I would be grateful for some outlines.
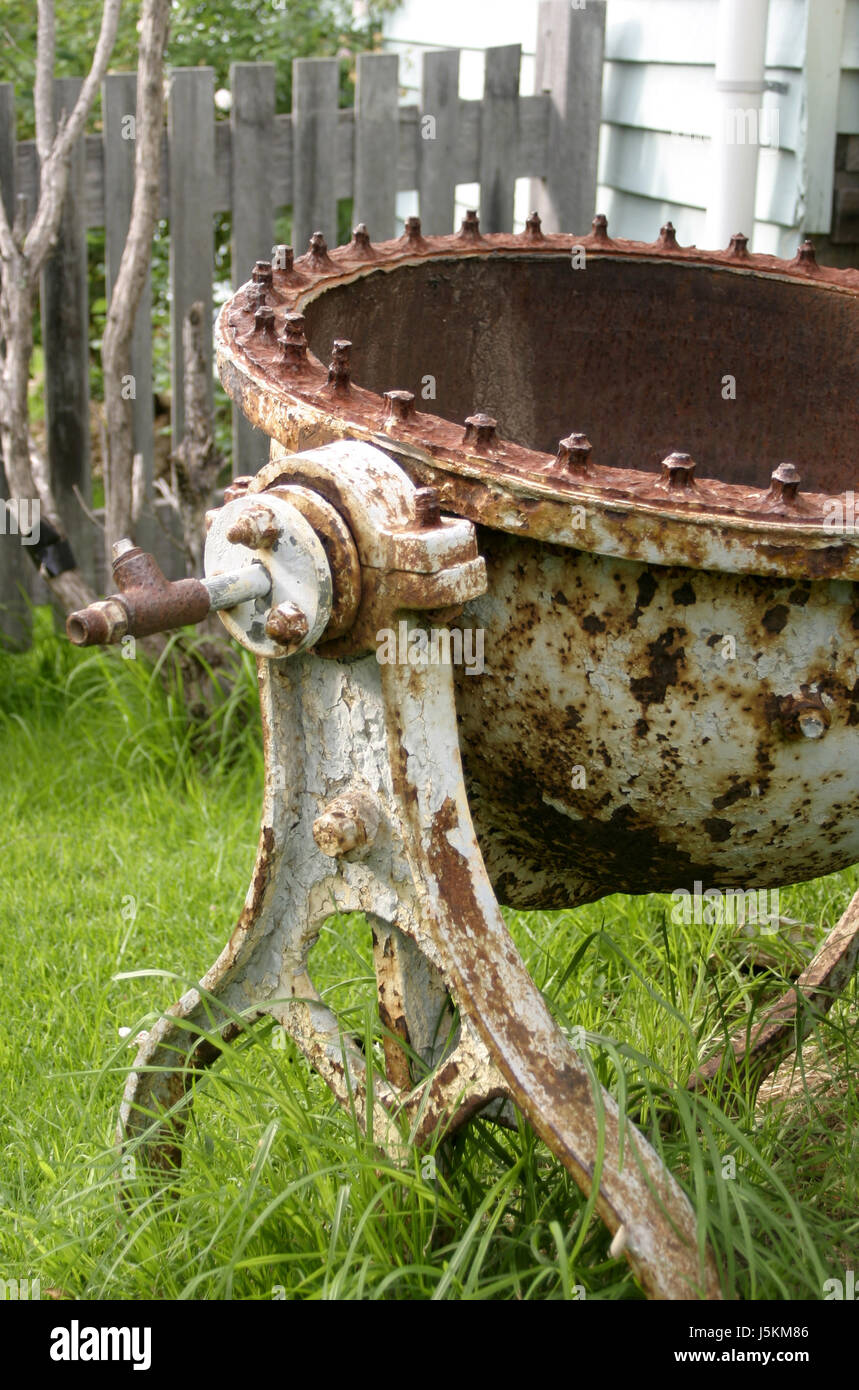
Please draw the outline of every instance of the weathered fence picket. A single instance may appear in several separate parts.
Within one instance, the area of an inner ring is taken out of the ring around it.
[[[513,45],[487,50],[483,101],[481,111],[480,155],[481,225],[487,232],[505,232],[513,225],[515,181],[514,155],[518,142],[519,97],[521,45]]]
[[[232,100],[230,119],[232,186],[232,282],[235,289],[246,281],[255,260],[269,258],[274,237],[275,211],[271,183],[271,171],[274,160],[274,139],[276,70],[272,63],[234,63],[229,71]],[[267,459],[270,441],[262,432],[254,429],[238,410],[233,415],[233,472],[244,475],[256,473]]]
[[[128,230],[133,196],[135,151],[134,126],[137,80],[133,72],[107,75],[102,91],[104,181],[111,194],[105,201],[104,221],[105,237],[106,292],[109,301],[116,280]],[[131,348],[131,380],[127,388],[133,397],[133,447],[143,460],[144,494],[147,499],[152,497],[154,443],[151,302],[151,275],[147,276],[135,322]],[[155,543],[150,518],[141,518],[139,542],[149,548]]]
[[[212,318],[214,267],[214,173],[215,167],[214,70],[206,67],[174,69],[170,77],[168,100],[168,173],[170,230],[171,336],[171,411],[174,446],[180,443],[184,434],[184,399],[182,329],[185,316],[195,302],[203,302],[205,319]],[[212,363],[211,339],[206,339],[207,362]]]
[[[336,244],[337,220],[337,167],[339,123],[339,62],[333,58],[312,60],[296,60],[293,64],[293,242],[299,253],[305,248],[312,233],[320,229],[330,245]]]
[[[580,220],[582,206],[593,199],[596,183],[601,107],[601,79],[604,51],[605,5],[590,3],[583,9],[576,9],[566,0],[542,0],[539,11],[535,87],[548,98],[548,126],[545,150],[546,161],[542,180],[532,182],[531,201],[546,225],[572,229]],[[600,81],[595,85],[594,74],[600,74]]]
[[[419,139],[419,185],[420,213],[424,232],[435,235],[451,233],[453,226],[457,172],[460,115],[459,78],[460,55],[458,50],[431,50],[424,54]]]
[[[94,531],[80,504],[75,490],[88,502],[91,494],[89,411],[89,320],[85,188],[85,149],[79,140],[72,153],[58,244],[43,270],[40,298],[42,338],[45,366],[45,421],[48,470],[57,506],[67,525],[72,548],[84,572],[90,571],[94,547]],[[82,79],[64,78],[54,83],[55,116],[71,111],[82,86]]]
[[[228,211],[232,220],[232,280],[235,287],[247,280],[255,260],[269,256],[278,212],[290,207],[295,255],[301,255],[315,230],[336,245],[338,200],[353,199],[353,222],[364,221],[375,241],[396,235],[396,194],[417,189],[423,228],[431,234],[452,231],[457,184],[479,183],[481,224],[486,232],[511,229],[516,179],[531,178],[532,204],[540,210],[546,230],[585,230],[594,211],[605,0],[591,0],[585,10],[573,10],[567,0],[542,0],[535,95],[519,95],[520,47],[515,45],[487,49],[484,98],[470,101],[459,97],[459,50],[425,52],[420,105],[399,105],[399,60],[395,54],[364,54],[358,58],[355,108],[340,108],[340,63],[333,58],[296,60],[293,66],[293,111],[276,114],[274,64],[235,63],[230,69],[231,118],[216,122],[212,68],[175,69],[170,75],[159,214],[169,221],[173,447],[183,433],[182,320],[191,303],[201,299],[212,318],[215,214]],[[109,75],[103,85],[103,131],[83,137],[73,158],[60,247],[45,272],[42,297],[49,455],[52,479],[76,548],[85,558],[98,549],[94,530],[72,493],[76,486],[86,500],[90,493],[86,230],[105,227],[108,294],[115,282],[132,204],[136,75]],[[143,456],[148,502],[151,507],[154,442],[152,386],[151,290],[148,283],[135,326],[132,354],[135,451]],[[0,198],[13,215],[16,193],[27,196],[31,218],[38,196],[38,160],[33,140],[15,142],[13,85],[0,82]],[[234,471],[255,472],[266,459],[268,441],[234,413]],[[19,579],[23,566],[18,547],[0,544],[0,601],[11,597],[10,553]],[[76,78],[57,82],[57,101],[65,105],[80,85]],[[153,535],[141,527],[140,540],[151,545]]]
[[[361,54],[357,61],[354,158],[355,166],[353,220],[372,228],[374,239],[387,240],[395,236],[399,133],[398,98],[399,60],[396,54]]]

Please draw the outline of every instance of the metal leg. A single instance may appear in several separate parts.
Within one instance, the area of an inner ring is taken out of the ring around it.
[[[287,661],[260,661],[266,767],[263,825],[254,877],[242,917],[225,951],[201,982],[205,997],[193,990],[157,1025],[141,1048],[126,1090],[120,1127],[123,1139],[143,1133],[157,1114],[166,1118],[146,1145],[151,1160],[162,1165],[176,1162],[188,1081],[217,1055],[217,1045],[194,1034],[199,1026],[236,1033],[236,1014],[251,1020],[268,1013],[284,1026],[333,1092],[395,1157],[440,1129],[450,1131],[489,1103],[509,1096],[587,1192],[599,1173],[598,1211],[613,1232],[624,1226],[627,1257],[652,1297],[719,1297],[715,1271],[698,1249],[694,1215],[684,1195],[640,1134],[620,1120],[613,1098],[599,1088],[552,1020],[504,926],[474,836],[463,786],[450,666],[379,666],[373,657],[346,664],[302,655]],[[316,993],[308,969],[308,955],[325,919],[333,912],[364,912],[375,925],[389,1080],[374,1077],[369,1107],[366,1058]],[[459,1005],[461,1027],[450,1051],[438,1058],[448,1027],[437,1028],[448,991]],[[414,1085],[399,1038],[436,1069]]]
[[[797,1047],[796,1025],[799,1010],[802,1037],[807,1036],[813,1026],[814,1016],[825,1014],[853,976],[859,957],[859,893],[855,893],[835,928],[830,932],[812,961],[799,977],[795,986],[767,1010],[751,1032],[743,1030],[731,1039],[729,1046],[695,1071],[687,1082],[690,1090],[701,1091],[730,1076],[733,1064],[740,1072],[745,1072],[755,1093],[766,1077]]]

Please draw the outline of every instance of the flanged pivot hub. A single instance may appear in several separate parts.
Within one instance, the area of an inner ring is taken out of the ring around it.
[[[280,658],[314,646],[325,629],[332,612],[332,577],[323,546],[310,524],[293,505],[270,493],[237,497],[213,514],[205,545],[204,564],[207,577],[261,563],[271,578],[271,591],[266,597],[247,600],[219,613],[231,637],[259,657]]]

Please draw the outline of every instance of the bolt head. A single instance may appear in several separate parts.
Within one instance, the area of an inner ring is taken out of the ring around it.
[[[362,826],[356,818],[333,809],[329,809],[316,819],[313,825],[313,836],[318,848],[329,858],[335,858],[350,852],[366,842]]]
[[[470,445],[475,448],[483,448],[494,446],[497,420],[487,414],[480,412],[466,418],[463,445]]]
[[[224,503],[234,500],[236,497],[243,496],[247,491],[254,479],[252,475],[239,475],[232,480],[225,488],[224,493]]]
[[[313,825],[313,836],[319,850],[331,859],[373,845],[380,825],[379,808],[372,797],[360,792],[348,791],[334,798],[316,819]]]
[[[586,435],[582,433],[574,433],[559,442],[558,453],[558,461],[561,466],[571,470],[587,471],[592,450],[592,446]]]
[[[280,536],[279,528],[275,517],[271,510],[262,503],[250,504],[229,528],[226,533],[227,540],[234,544],[245,546],[252,549],[271,549]]]
[[[824,735],[827,726],[821,714],[810,711],[799,716],[798,721],[799,728],[805,737],[811,739],[818,739]]]
[[[790,462],[781,462],[771,475],[770,495],[782,501],[792,502],[796,497],[801,481],[801,477],[796,465]]]
[[[265,626],[266,635],[279,644],[288,647],[296,646],[308,635],[309,627],[306,615],[296,606],[288,603],[283,603],[269,613]]]
[[[435,487],[424,487],[416,490],[414,496],[414,515],[416,523],[421,527],[428,528],[437,526],[441,520],[439,492]]]
[[[406,423],[415,414],[414,393],[406,390],[392,390],[384,393],[387,407],[383,423],[386,427]]]
[[[694,481],[695,462],[687,452],[672,452],[662,461],[662,480],[670,489],[685,488],[692,486]]]

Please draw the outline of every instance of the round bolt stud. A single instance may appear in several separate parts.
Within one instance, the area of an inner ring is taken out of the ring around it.
[[[258,260],[255,264],[252,274],[252,281],[257,284],[267,287],[271,287],[273,280],[271,261]]]
[[[227,540],[234,544],[246,546],[251,549],[271,549],[279,537],[279,530],[276,519],[271,510],[262,503],[250,504],[239,518],[230,526],[226,533]]]
[[[600,213],[595,216],[592,221],[592,235],[596,240],[603,241],[608,240],[608,225],[606,215]]]
[[[790,462],[781,462],[771,475],[771,484],[766,496],[780,502],[790,503],[795,501],[801,481],[800,475],[796,465]]]
[[[477,210],[473,209],[467,211],[460,229],[460,236],[473,240],[480,239],[480,234],[479,219]]]
[[[225,488],[224,493],[224,502],[225,504],[245,494],[254,479],[252,475],[239,475],[232,480]]]
[[[811,739],[819,739],[826,733],[827,725],[821,712],[810,710],[802,713],[798,716],[797,723],[800,731],[804,737]]]
[[[406,423],[415,415],[414,398],[414,393],[406,390],[393,390],[384,393],[384,397],[387,403],[386,417],[383,423],[385,427]]]
[[[311,267],[318,270],[327,268],[331,269],[335,268],[328,254],[328,246],[322,231],[316,231],[311,235],[306,255],[309,260]]]
[[[557,459],[559,466],[569,472],[585,473],[589,471],[590,455],[592,451],[592,446],[586,435],[582,433],[574,433],[559,442]]]
[[[802,685],[799,693],[776,697],[776,717],[781,726],[783,733],[790,738],[800,736],[813,740],[819,739],[826,733],[831,721],[830,714],[819,692],[812,691],[807,685]]]
[[[341,339],[335,339],[332,345],[332,358],[328,368],[328,385],[336,394],[346,394],[350,388],[350,361],[352,345],[351,340]]]
[[[470,446],[477,451],[488,450],[494,446],[497,426],[497,421],[489,415],[482,413],[478,413],[466,418],[463,445]]]
[[[664,249],[678,249],[674,225],[669,221],[661,227],[657,244]]]
[[[728,249],[729,253],[734,257],[739,259],[748,258],[749,254],[747,249],[748,245],[748,237],[742,233],[737,233],[731,237]]]
[[[307,364],[307,341],[304,331],[305,318],[303,314],[291,312],[284,315],[284,333],[280,340],[283,350],[283,362],[286,367],[292,370],[299,370]]]
[[[671,490],[690,488],[694,483],[695,462],[688,453],[678,452],[672,452],[662,461],[662,482]]]
[[[354,228],[351,242],[348,248],[350,255],[363,259],[375,259],[376,256],[366,224],[360,223]]]
[[[416,525],[422,529],[429,529],[439,525],[441,518],[439,493],[435,487],[424,487],[416,490],[414,496],[414,517]]]
[[[307,636],[309,629],[307,617],[298,607],[290,603],[283,603],[270,611],[265,624],[266,635],[276,642],[286,647],[292,647],[298,644]]]
[[[523,235],[526,240],[533,241],[541,241],[545,239],[542,229],[541,218],[536,210],[531,212],[526,220],[525,229]]]
[[[264,305],[257,308],[254,315],[254,333],[265,342],[276,343],[275,316],[273,308]]]
[[[816,255],[814,245],[811,240],[807,239],[802,242],[798,248],[796,256],[796,261],[800,264],[812,267],[816,266]]]
[[[314,822],[312,833],[317,846],[328,858],[336,858],[354,851],[372,846],[378,833],[380,818],[378,803],[369,793],[358,791],[347,791],[332,800]]]
[[[406,219],[404,226],[404,235],[408,242],[417,245],[422,244],[424,240],[422,234],[420,217],[416,216],[411,216]]]

